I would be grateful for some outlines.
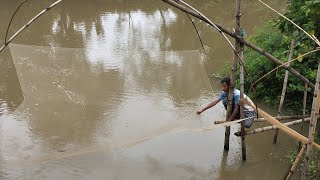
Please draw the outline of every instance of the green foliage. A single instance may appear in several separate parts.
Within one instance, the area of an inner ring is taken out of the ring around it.
[[[293,53],[293,59],[316,48],[316,43],[309,39],[309,37],[292,24],[280,16],[279,18],[266,23],[266,25],[256,30],[255,36],[251,37],[250,41],[279,59],[284,62],[286,62],[289,54],[290,43],[291,39],[295,39],[295,45]],[[287,11],[284,15],[292,20],[311,34],[313,34],[319,38],[320,32],[320,0],[309,0],[305,1],[297,0],[289,0],[287,3]],[[278,105],[281,93],[285,70],[279,69],[266,77],[257,83],[254,88],[251,95],[257,97],[267,104]],[[245,54],[247,68],[254,82],[277,66],[264,57],[250,49],[246,49]],[[292,75],[289,75],[285,106],[290,109],[298,110],[302,108],[302,104],[304,85],[300,80]],[[314,53],[299,59],[303,61],[295,61],[290,65],[301,74],[307,78],[312,82],[315,82],[317,70],[317,62],[320,58],[319,53]],[[310,106],[312,102],[312,89],[308,89],[308,105]],[[246,87],[251,87],[247,77]]]
[[[282,35],[280,31],[273,27],[271,23],[267,23],[264,27],[256,30],[256,35],[250,39],[252,43],[257,45],[261,48],[268,52],[272,52],[274,56],[281,60],[286,61],[287,54],[289,42],[290,40],[283,35]],[[266,77],[256,84],[255,87],[251,93],[251,95],[261,99],[263,101],[268,104],[275,104],[279,102],[279,95],[281,94],[282,84],[285,70],[280,69],[274,73]],[[245,51],[246,67],[251,77],[253,82],[257,81],[261,77],[276,67],[273,63],[253,50],[246,48]],[[246,88],[250,87],[249,78],[246,78]]]
[[[318,171],[319,171],[320,167],[320,159],[318,158],[317,157],[318,152],[317,151],[313,151],[311,155],[311,157],[309,163],[309,170],[308,168],[309,179],[320,179],[320,175]],[[298,153],[295,151],[291,150],[291,152],[290,150],[286,156],[290,161],[292,163],[294,162],[296,158]],[[302,159],[299,164],[297,171],[301,171],[303,167],[303,159]]]
[[[223,77],[230,76],[231,68],[231,64],[230,63],[226,63],[226,65],[225,63],[219,72],[218,75],[219,77]]]
[[[320,25],[319,20],[320,10],[319,12],[320,6],[320,0],[289,0],[287,3],[287,11],[284,15],[291,20],[308,32],[314,31],[316,37],[319,37],[320,31],[319,33]],[[289,35],[295,35],[299,37],[299,38],[303,40],[306,36],[299,32],[297,28],[294,25],[287,21],[282,18],[280,18],[275,22],[277,22],[279,29],[283,32]]]

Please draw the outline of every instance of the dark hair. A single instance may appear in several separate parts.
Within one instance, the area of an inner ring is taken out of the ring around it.
[[[221,80],[221,84],[223,83],[227,83],[226,84],[228,87],[230,84],[230,77],[225,77]]]

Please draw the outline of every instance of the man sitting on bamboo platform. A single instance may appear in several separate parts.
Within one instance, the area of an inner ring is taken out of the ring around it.
[[[205,107],[202,109],[197,111],[197,114],[200,114],[206,110],[214,106],[219,102],[222,100],[224,106],[226,110],[227,108],[228,94],[229,91],[230,79],[229,77],[225,77],[225,78],[221,80],[222,92],[219,96]],[[232,120],[240,119],[240,92],[238,89],[234,89],[233,94],[233,101],[232,112],[230,117],[227,121],[234,121]],[[252,125],[256,114],[254,110],[251,106],[245,104],[244,107],[244,117],[245,115],[244,126],[249,129]],[[244,98],[248,100],[251,104],[253,104],[252,100],[247,96],[244,93]]]

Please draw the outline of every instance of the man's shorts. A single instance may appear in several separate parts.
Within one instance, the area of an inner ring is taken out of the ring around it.
[[[256,116],[256,112],[254,111],[244,111],[244,114],[245,118],[249,118],[245,120],[244,121],[244,127],[246,128],[250,128],[252,125],[254,121],[254,119]]]

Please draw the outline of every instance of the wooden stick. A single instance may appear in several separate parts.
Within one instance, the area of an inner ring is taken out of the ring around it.
[[[306,150],[306,145],[304,144],[297,156],[294,162],[293,162],[291,167],[286,178],[286,180],[290,180],[291,179],[293,174],[297,168],[297,167],[299,163],[302,158],[302,157]]]
[[[284,82],[283,83],[283,87],[281,95],[280,104],[279,102],[278,116],[281,116],[281,113],[283,106],[286,92],[288,79],[289,73],[289,72],[287,69],[285,72]],[[294,40],[292,39],[291,41],[290,48],[289,52],[288,61],[290,61],[292,57],[294,44]],[[273,144],[276,144],[278,135],[278,130],[276,130],[274,136],[273,140]],[[290,64],[287,65],[290,66]]]
[[[275,125],[281,130],[288,135],[297,140],[301,142],[306,144],[308,143],[308,139],[302,135],[290,128],[284,125],[269,114],[261,109],[256,107],[250,103],[245,99],[242,100],[242,102],[247,104],[249,105],[257,111],[258,109],[259,115],[259,116],[264,117],[270,124]],[[320,145],[314,142],[312,142],[312,145],[319,150],[320,150]]]
[[[271,126],[268,126],[260,128],[252,129],[254,130],[245,131],[244,133],[242,132],[236,132],[235,135],[238,136],[242,136],[240,137],[244,136],[258,133],[263,132],[269,131],[272,130],[278,130],[279,128],[275,125]],[[298,119],[300,120],[290,121],[292,122],[283,123],[283,125],[288,126],[295,125],[301,123],[302,123],[302,119]],[[305,118],[305,121],[309,121],[310,119],[311,118],[307,118],[306,120]]]
[[[4,45],[0,48],[0,52],[2,52],[4,48],[10,44],[17,36],[19,34],[31,24],[38,18],[45,13],[58,4],[64,0],[57,0],[57,1],[50,5],[50,6],[43,10],[30,20],[22,27],[12,36],[11,37],[8,41],[5,41]]]

